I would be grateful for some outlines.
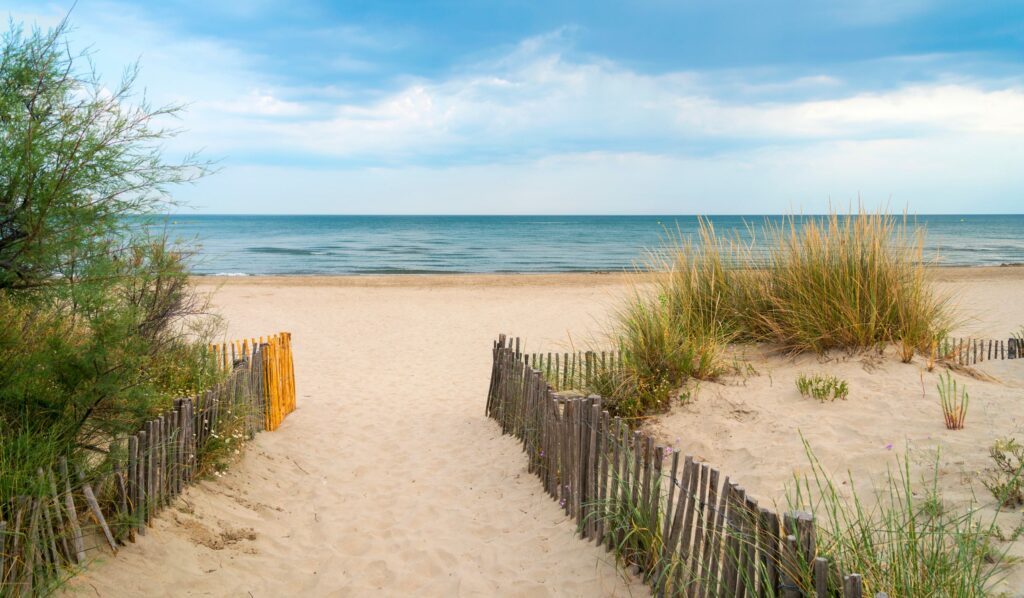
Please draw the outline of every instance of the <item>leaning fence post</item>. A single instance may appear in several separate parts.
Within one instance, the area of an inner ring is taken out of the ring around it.
[[[100,525],[106,539],[112,550],[115,555],[117,554],[117,546],[94,494],[91,485],[85,481],[85,476],[79,469],[78,474],[79,481],[83,483],[83,490],[85,497],[94,517]]]
[[[73,541],[76,557],[76,562],[80,564],[84,562],[85,558],[85,551],[83,537],[80,525],[78,519],[70,482],[70,478],[66,458],[62,456],[58,461],[58,469],[61,477],[64,481],[64,500],[68,518],[73,536]]]

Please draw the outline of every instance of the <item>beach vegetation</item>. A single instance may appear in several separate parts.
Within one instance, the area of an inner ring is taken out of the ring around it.
[[[990,448],[989,453],[994,465],[985,475],[982,479],[983,483],[1002,507],[1011,508],[1024,505],[1024,480],[1022,476],[1024,472],[1024,446],[1013,437],[998,439]]]
[[[801,395],[805,397],[812,397],[822,402],[847,398],[849,390],[847,381],[838,378],[832,375],[822,374],[799,374],[796,380],[796,386]]]
[[[787,498],[790,508],[811,510],[816,516],[818,555],[827,558],[838,571],[857,572],[862,575],[865,594],[872,595],[883,592],[890,596],[945,596],[962,597],[986,595],[1005,573],[1007,562],[1006,548],[995,545],[999,532],[995,519],[983,516],[978,506],[973,504],[963,509],[949,507],[943,500],[938,484],[939,459],[919,483],[911,475],[909,454],[899,457],[895,468],[889,470],[886,480],[868,497],[858,494],[853,478],[836,481],[824,468],[805,441],[805,449],[811,465],[809,474],[796,478]]]
[[[948,371],[940,375],[937,387],[940,397],[940,403],[946,428],[952,430],[958,430],[963,428],[965,421],[969,404],[969,397],[966,386],[958,383]]]
[[[938,293],[930,283],[923,254],[923,234],[907,221],[884,211],[861,210],[849,215],[789,216],[779,221],[766,220],[760,227],[751,226],[747,236],[718,234],[710,220],[703,218],[695,240],[678,233],[668,235],[663,247],[650,253],[645,275],[638,277],[633,292],[615,317],[610,335],[623,349],[622,372],[615,373],[621,393],[610,398],[623,404],[626,391],[644,396],[631,406],[647,411],[664,408],[672,389],[688,378],[710,379],[727,370],[724,360],[729,342],[761,342],[786,353],[825,353],[831,350],[873,350],[896,343],[903,361],[909,361],[917,351],[930,356],[937,338],[943,338],[953,323],[947,297]]]
[[[709,379],[718,376],[726,367],[721,355],[725,347],[723,333],[712,315],[703,314],[697,309],[677,309],[673,303],[677,298],[663,296],[656,299],[637,293],[618,315],[622,358],[618,367],[599,373],[591,390],[605,397],[611,411],[622,417],[634,417],[647,413],[666,410],[682,385],[689,379]]]
[[[66,22],[49,31],[26,30],[14,23],[0,44],[0,261],[0,519],[7,518],[12,496],[38,496],[47,491],[38,471],[52,471],[60,458],[68,460],[70,476],[102,481],[126,450],[122,438],[171,405],[173,399],[199,392],[222,378],[206,348],[218,323],[188,280],[188,251],[151,226],[150,218],[171,205],[170,189],[208,173],[210,167],[190,155],[175,161],[166,158],[162,147],[177,132],[161,125],[178,114],[178,107],[151,107],[135,91],[136,67],[129,67],[119,84],[105,85],[98,79],[87,54],[74,54],[66,44]],[[103,492],[104,484],[95,484],[100,503],[114,499]]]

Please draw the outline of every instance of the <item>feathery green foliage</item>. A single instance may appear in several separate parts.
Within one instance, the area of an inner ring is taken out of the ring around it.
[[[100,476],[119,449],[114,439],[134,430],[176,396],[203,388],[219,376],[200,341],[210,323],[202,318],[206,305],[190,286],[184,254],[163,236],[147,234],[144,216],[167,206],[169,187],[206,174],[207,166],[191,157],[171,163],[162,156],[161,146],[174,132],[158,125],[178,112],[177,107],[152,108],[132,93],[136,68],[129,68],[120,84],[106,87],[96,77],[87,55],[74,55],[65,44],[67,26],[63,22],[53,30],[25,32],[15,24],[3,38],[0,53],[0,323],[0,511],[9,496],[34,493],[38,469],[50,470],[57,457],[68,457],[75,468]]]

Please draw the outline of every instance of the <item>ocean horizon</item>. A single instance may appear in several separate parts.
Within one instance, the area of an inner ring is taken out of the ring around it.
[[[643,263],[648,251],[661,245],[668,232],[696,240],[699,227],[697,215],[456,216],[284,215],[215,215],[173,214],[160,217],[150,226],[166,230],[170,238],[197,245],[197,253],[189,259],[192,272],[197,275],[245,276],[250,275],[312,275],[609,272],[630,270]],[[908,215],[911,224],[925,229],[925,255],[938,266],[990,266],[1024,264],[1024,214],[1004,215]],[[786,218],[780,215],[706,215],[718,233],[735,234],[749,240],[749,227]],[[799,218],[821,218],[818,214]]]

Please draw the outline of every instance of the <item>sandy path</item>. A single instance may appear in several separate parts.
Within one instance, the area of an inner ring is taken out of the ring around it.
[[[288,330],[293,332],[299,407],[278,432],[262,434],[241,461],[223,479],[189,490],[180,508],[167,510],[144,540],[125,549],[117,558],[90,568],[73,586],[102,595],[209,595],[220,596],[341,595],[646,595],[644,587],[624,582],[604,551],[574,537],[574,527],[525,470],[520,447],[483,416],[492,339],[499,330],[515,331],[536,346],[563,346],[567,331],[594,330],[594,315],[607,307],[621,278],[584,277],[552,285],[538,280],[465,278],[441,287],[424,278],[419,286],[312,284],[284,279],[232,281],[216,293],[215,302],[230,321],[228,337]]]

